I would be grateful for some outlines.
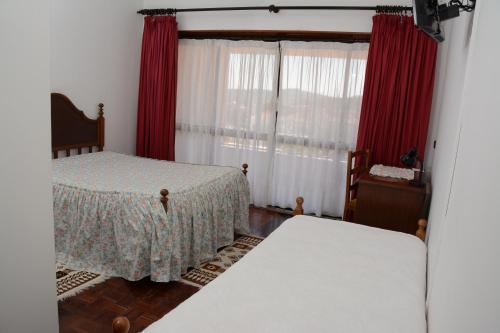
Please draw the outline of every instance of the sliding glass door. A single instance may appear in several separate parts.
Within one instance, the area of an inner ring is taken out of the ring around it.
[[[176,154],[178,162],[183,162],[241,167],[241,163],[249,163],[251,172],[247,175],[251,186],[251,201],[260,207],[269,204],[270,168],[272,164],[274,135],[276,118],[277,87],[279,60],[279,44],[253,41],[240,42],[219,40],[180,40],[179,47],[178,102],[177,111]]]
[[[362,44],[291,42],[272,43],[262,42],[207,40],[181,40],[179,47],[179,60],[176,151],[177,160],[182,162],[238,166],[247,161],[250,166],[249,178],[253,202],[260,207],[271,204],[283,207],[292,207],[296,196],[301,195],[306,198],[305,207],[306,212],[339,216],[343,208],[346,151],[355,147],[368,45]]]
[[[362,44],[295,42],[281,42],[281,70],[275,152],[272,178],[272,204],[284,207],[293,207],[298,193],[305,198],[305,208],[310,212],[335,216],[342,216],[343,207],[347,151],[355,148],[356,143],[368,45]]]

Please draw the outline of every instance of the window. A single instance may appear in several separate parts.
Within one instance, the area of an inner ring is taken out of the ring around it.
[[[342,209],[335,202],[342,204],[344,175],[339,173],[347,150],[354,148],[357,132],[365,71],[368,45],[318,42],[280,42],[201,40],[179,40],[179,65],[177,118],[176,155],[181,162],[239,166],[243,163],[250,163],[249,181],[251,185],[252,201],[257,205],[263,206],[273,204],[286,207],[293,206],[295,197],[301,194],[307,198],[304,209],[318,213],[340,215]]]

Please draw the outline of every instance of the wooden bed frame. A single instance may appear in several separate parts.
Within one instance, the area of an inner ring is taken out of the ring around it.
[[[425,241],[427,224],[429,224],[428,223],[426,219],[419,219],[417,222],[418,227],[415,236],[416,236],[423,241]],[[293,211],[293,215],[303,215],[304,213],[303,207],[304,199],[304,198],[300,196],[296,198],[296,207]]]
[[[128,333],[130,329],[130,322],[126,316],[120,316],[115,318],[112,323],[112,329],[113,333]],[[418,222],[418,229],[416,232],[416,236],[424,242],[426,235],[427,219],[419,219]],[[296,198],[296,206],[293,211],[293,216],[300,215],[304,214],[303,206],[304,198],[300,196]],[[246,170],[245,166],[243,170]],[[244,171],[244,172],[246,176],[246,172]]]
[[[66,156],[70,156],[72,150],[76,150],[78,155],[82,154],[84,148],[88,153],[92,153],[94,147],[97,147],[97,151],[103,151],[105,140],[105,119],[103,110],[104,106],[103,102],[98,104],[98,115],[97,119],[91,119],[86,116],[83,111],[79,110],[68,97],[60,93],[51,93],[51,117],[52,139],[52,150],[53,158],[57,159],[60,151],[65,151]],[[166,189],[160,189],[161,201],[167,213],[168,196],[169,191]],[[248,172],[248,163],[242,164],[242,173],[246,176]]]
[[[90,154],[95,146],[99,151],[103,151],[105,140],[105,120],[103,114],[103,109],[104,105],[102,103],[98,104],[98,118],[94,120],[89,118],[80,110],[75,106],[67,96],[59,93],[51,93],[51,116],[52,138],[52,148],[53,158],[57,159],[59,151],[65,151],[67,156],[71,155],[71,150],[76,149],[78,154],[82,154],[82,148],[87,148]]]

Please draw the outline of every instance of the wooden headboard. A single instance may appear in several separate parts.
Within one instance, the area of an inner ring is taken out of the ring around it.
[[[82,153],[82,148],[87,148],[88,152],[92,152],[93,147],[97,147],[98,151],[103,151],[105,134],[104,136],[105,121],[103,114],[103,103],[98,104],[99,111],[97,119],[90,119],[72,103],[70,99],[64,95],[59,93],[51,93],[51,116],[52,138],[52,147],[53,157],[57,159],[59,151],[65,151],[68,157],[72,149],[76,149],[79,155]]]

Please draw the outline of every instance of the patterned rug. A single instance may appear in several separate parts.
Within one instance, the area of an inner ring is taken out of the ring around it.
[[[105,281],[108,277],[98,274],[82,271],[74,270],[60,264],[56,265],[57,293],[57,297],[58,301],[64,300],[65,298],[73,296],[86,289],[92,286]]]
[[[240,259],[264,239],[253,236],[240,236],[235,240],[233,244],[221,249],[213,260],[203,264],[198,268],[192,269],[182,276],[181,282],[200,288],[212,281]],[[60,301],[77,294],[84,290],[108,279],[109,277],[103,275],[82,271],[74,270],[60,264],[56,265],[57,291],[57,299]]]
[[[219,251],[214,259],[206,263],[202,264],[200,268],[191,269],[189,272],[182,276],[181,282],[200,288],[203,287],[225,271],[231,266],[239,260],[264,239],[253,236],[241,236],[236,239],[232,245],[226,247]]]

